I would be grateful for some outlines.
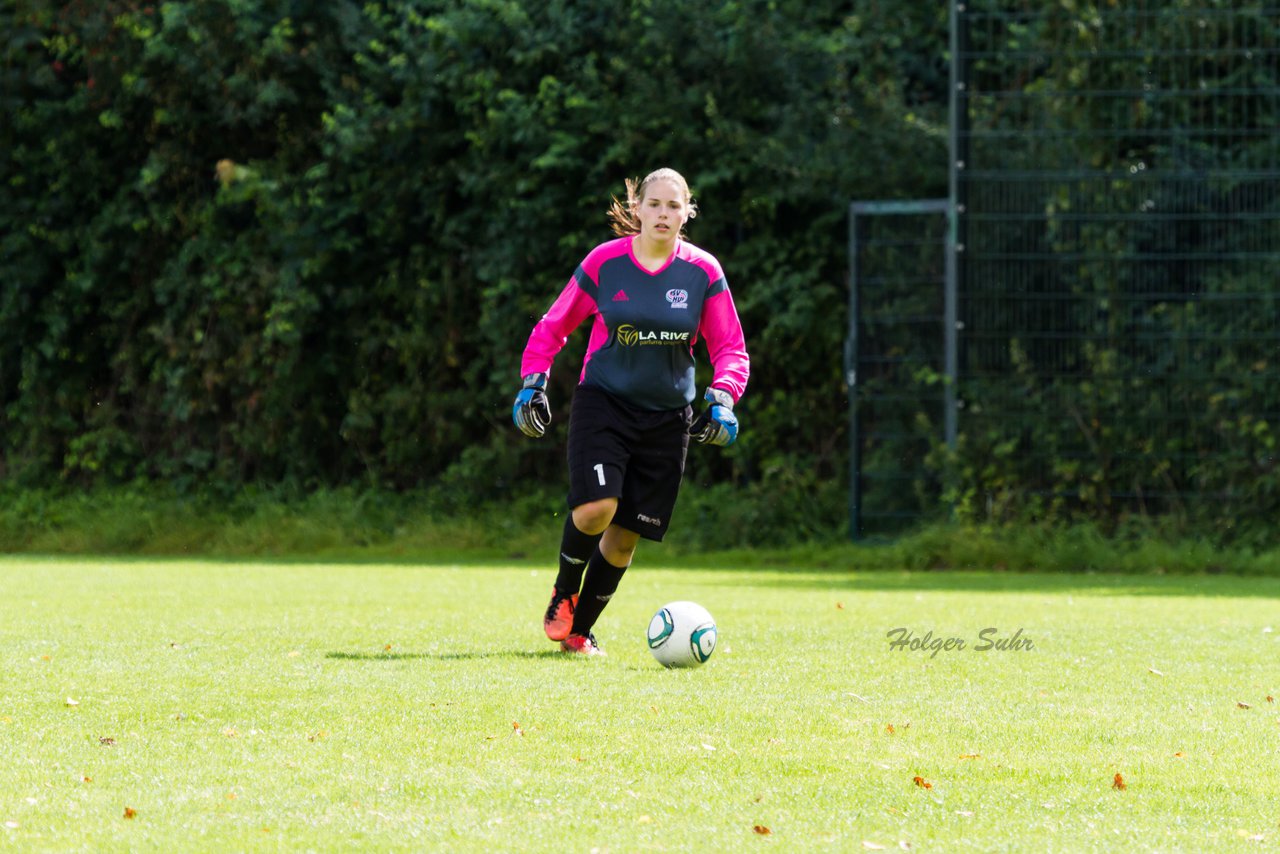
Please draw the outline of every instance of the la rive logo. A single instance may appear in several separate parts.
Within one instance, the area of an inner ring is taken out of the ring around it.
[[[626,347],[652,345],[670,345],[689,342],[691,333],[666,331],[641,330],[629,324],[622,324],[617,329],[616,336],[619,344]]]
[[[689,296],[687,291],[683,289],[671,289],[666,294],[666,299],[669,303],[672,309],[676,309],[687,310]]]

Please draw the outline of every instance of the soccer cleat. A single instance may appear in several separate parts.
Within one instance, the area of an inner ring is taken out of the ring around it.
[[[555,641],[562,641],[569,636],[572,627],[573,615],[578,599],[578,594],[565,594],[555,588],[544,618],[544,631],[549,639]]]
[[[590,656],[605,656],[606,654],[599,646],[593,635],[590,631],[587,635],[571,634],[561,642],[561,649],[565,652]]]

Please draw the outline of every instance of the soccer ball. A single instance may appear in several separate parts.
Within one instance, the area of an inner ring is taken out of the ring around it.
[[[705,663],[715,649],[717,637],[717,626],[710,613],[700,605],[687,601],[676,601],[663,606],[651,619],[647,631],[647,641],[654,658],[666,667],[693,667]]]

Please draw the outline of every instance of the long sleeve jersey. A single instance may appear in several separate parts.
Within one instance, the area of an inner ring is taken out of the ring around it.
[[[632,252],[633,237],[622,237],[599,245],[586,256],[551,307],[533,328],[521,360],[521,375],[548,371],[570,334],[587,318],[594,315],[580,382],[601,388],[638,408],[651,411],[681,409],[696,398],[694,344],[705,339],[713,370],[712,386],[729,392],[736,402],[744,392],[749,374],[749,359],[739,318],[719,262],[709,253],[681,239],[667,264],[652,273],[641,265]]]

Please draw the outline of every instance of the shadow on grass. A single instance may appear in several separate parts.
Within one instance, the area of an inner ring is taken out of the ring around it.
[[[724,585],[815,590],[882,592],[965,592],[988,593],[1071,594],[1098,596],[1185,596],[1189,597],[1280,598],[1280,579],[1218,575],[1187,576],[1131,575],[1103,573],[1048,573],[993,571],[859,571],[782,569],[770,572],[761,567],[741,570],[733,579],[724,579]]]
[[[384,661],[407,661],[420,660],[445,662],[452,661],[465,661],[489,659],[520,659],[537,660],[560,659],[564,660],[570,658],[558,650],[533,651],[520,649],[518,650],[497,650],[472,652],[422,653],[404,652],[367,653],[334,651],[326,654],[325,658],[333,660],[369,662]]]
[[[841,561],[839,556],[821,555],[806,563],[801,554],[761,552],[685,554],[651,552],[631,571],[638,576],[647,571],[688,571],[720,576],[712,584],[815,590],[900,592],[904,591],[1032,593],[1077,593],[1083,595],[1178,596],[1280,599],[1280,576],[1207,571],[1198,573],[1172,572],[1167,574],[1090,571],[994,569],[895,569]],[[509,555],[506,559],[472,554],[468,563],[442,560],[439,555],[423,554],[415,558],[310,556],[306,557],[254,557],[200,556],[187,558],[101,555],[91,558],[96,565],[122,564],[163,566],[176,560],[215,567],[238,566],[321,567],[346,566],[408,573],[449,569],[504,574],[532,569],[545,570],[543,563]],[[496,652],[421,654],[359,654],[333,653],[330,657],[357,660],[395,660],[398,656],[445,661],[469,658],[534,658],[559,655],[555,651],[536,653],[523,650]],[[0,563],[83,562],[90,559],[79,555],[0,555]]]

